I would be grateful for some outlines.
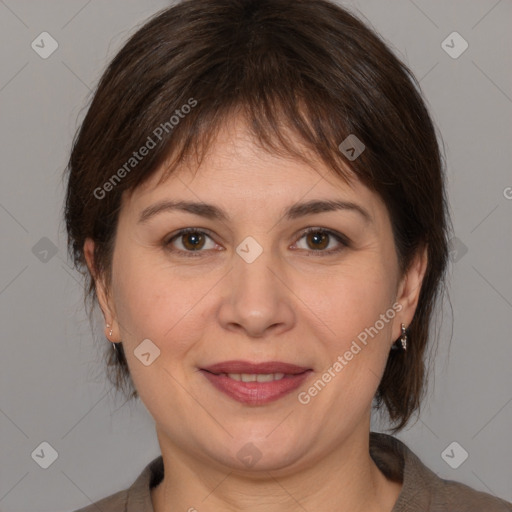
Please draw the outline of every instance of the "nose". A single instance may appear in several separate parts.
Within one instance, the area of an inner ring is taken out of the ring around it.
[[[225,289],[224,298],[219,310],[219,320],[225,330],[238,331],[246,336],[257,338],[262,338],[272,332],[273,337],[294,327],[295,317],[292,288],[287,277],[283,263],[279,261],[278,256],[272,255],[270,251],[264,251],[253,261],[249,263],[236,252],[233,257],[233,266],[224,282]]]

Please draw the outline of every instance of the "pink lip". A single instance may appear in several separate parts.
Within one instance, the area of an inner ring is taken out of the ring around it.
[[[294,375],[296,374],[303,373],[311,368],[302,367],[292,364],[276,361],[271,361],[259,363],[255,363],[239,360],[232,360],[214,364],[201,369],[216,374],[226,373],[239,374],[243,373],[252,374],[259,374],[282,373]]]
[[[252,405],[263,405],[279,399],[297,389],[308,377],[313,370],[286,363],[270,362],[257,364],[241,361],[230,361],[221,363],[200,370],[215,388],[241,403]],[[286,373],[282,379],[268,382],[247,382],[237,381],[228,377],[226,373],[242,373],[257,374]]]

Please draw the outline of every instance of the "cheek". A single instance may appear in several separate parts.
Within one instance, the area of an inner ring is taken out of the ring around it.
[[[195,341],[201,338],[204,329],[198,317],[200,310],[198,304],[212,286],[208,279],[183,279],[177,270],[159,265],[152,260],[126,254],[118,259],[113,278],[114,283],[116,310],[119,326],[130,374],[141,399],[150,406],[158,401],[157,389],[176,389],[176,381],[171,377],[181,375],[183,362]],[[138,347],[147,338],[159,349],[149,346],[157,356],[147,367],[136,355],[142,353]]]
[[[361,261],[357,264],[347,265],[342,269],[325,280],[320,288],[316,287],[317,295],[316,301],[320,308],[319,313],[328,322],[337,338],[343,340],[357,336],[364,329],[374,325],[377,320],[393,305],[395,284],[394,276],[381,261],[370,260],[366,262]]]
[[[330,389],[337,397],[331,396],[332,400],[345,404],[362,399],[364,403],[371,399],[379,382],[388,357],[393,324],[396,312],[393,307],[395,283],[385,265],[375,262],[370,266],[364,265],[350,266],[330,280],[328,292],[316,312],[329,328],[322,340],[325,352],[324,369],[331,368],[337,361],[337,367],[332,370],[337,376],[331,380],[336,382]]]
[[[123,342],[129,353],[127,355],[129,365],[138,369],[138,363],[132,351],[145,339],[151,340],[161,351],[157,364],[171,368],[178,367],[197,341],[205,336],[205,322],[211,318],[205,308],[217,291],[216,284],[222,276],[219,272],[204,272],[182,266],[172,264],[146,250],[120,252],[114,271],[114,283],[116,310]]]

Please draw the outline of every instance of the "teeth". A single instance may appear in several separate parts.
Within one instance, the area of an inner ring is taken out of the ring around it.
[[[276,380],[280,380],[284,377],[285,373],[263,374],[233,374],[229,373],[231,374],[227,374],[228,377],[234,380],[245,382],[268,382]]]

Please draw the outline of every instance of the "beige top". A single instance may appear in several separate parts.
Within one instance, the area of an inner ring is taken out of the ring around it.
[[[512,503],[506,501],[486,493],[477,491],[461,483],[440,478],[423,464],[415,454],[401,441],[387,434],[370,432],[370,455],[382,472],[389,478],[403,483],[400,494],[391,512],[512,512]],[[160,456],[151,461],[128,489],[120,491],[75,512],[154,512],[149,491],[163,480],[163,460]]]

